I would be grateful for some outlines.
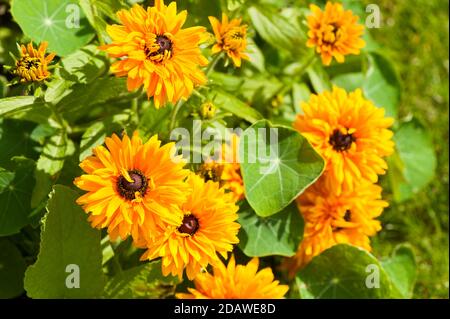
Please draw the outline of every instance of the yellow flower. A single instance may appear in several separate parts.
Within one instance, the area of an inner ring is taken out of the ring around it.
[[[352,189],[354,184],[361,179],[365,179],[375,183],[378,179],[378,174],[384,174],[388,166],[382,157],[392,155],[395,143],[391,140],[393,135],[392,131],[388,129],[395,121],[391,118],[386,118],[384,109],[375,107],[372,102],[363,98],[361,90],[357,90],[348,94],[342,89],[334,87],[332,92],[326,91],[317,95],[312,95],[308,103],[302,103],[303,114],[297,116],[294,126],[312,145],[323,157],[326,162],[325,176],[332,187],[339,193],[342,188]]]
[[[364,47],[365,43],[361,38],[364,31],[364,26],[357,23],[359,18],[353,14],[351,10],[344,10],[343,6],[339,3],[335,3],[327,2],[324,12],[318,6],[311,4],[310,7],[312,14],[307,19],[309,28],[307,46],[316,48],[316,52],[320,54],[324,65],[330,65],[333,57],[340,63],[343,63],[346,55],[352,54],[357,55],[360,53],[360,49]]]
[[[216,43],[212,49],[213,54],[223,51],[231,58],[236,67],[241,67],[241,59],[249,60],[248,56],[245,52],[247,44],[246,36],[247,32],[247,25],[241,25],[241,19],[232,19],[230,22],[225,12],[222,15],[222,23],[217,18],[210,16],[209,20],[213,29],[216,39]]]
[[[48,66],[56,55],[53,53],[45,55],[48,43],[44,41],[40,45],[38,49],[34,48],[32,43],[30,42],[27,46],[23,45],[20,46],[20,52],[21,56],[19,60],[16,61],[15,69],[13,73],[20,78],[20,82],[37,82],[42,81],[48,78],[51,74],[48,70]]]
[[[172,274],[181,277],[185,268],[189,279],[193,279],[204,268],[218,260],[217,252],[226,258],[228,252],[232,251],[233,245],[239,242],[237,235],[240,226],[236,221],[238,217],[237,213],[238,207],[235,205],[231,194],[226,194],[219,184],[211,181],[205,183],[199,176],[192,174],[187,181],[193,191],[181,207],[184,217],[182,221],[175,226],[170,225],[158,227],[154,237],[147,243],[148,249],[140,260],[151,260],[162,256],[162,271],[165,276]]]
[[[220,154],[220,160],[216,161],[210,160],[203,164],[201,166],[197,173],[199,175],[206,181],[211,180],[217,182],[227,190],[231,192],[236,202],[245,198],[243,179],[241,174],[240,165],[238,157],[239,138],[236,134],[232,134],[230,141],[230,144],[224,143]]]
[[[86,174],[75,179],[75,185],[88,193],[80,197],[77,202],[86,212],[90,213],[89,220],[94,228],[108,228],[108,232],[112,240],[119,238],[124,239],[131,234],[136,245],[141,245],[151,236],[155,233],[157,225],[164,223],[177,225],[181,222],[183,215],[178,206],[185,202],[190,187],[184,182],[190,171],[183,169],[184,163],[175,153],[174,142],[161,146],[156,135],[144,144],[135,131],[131,139],[126,135],[121,139],[115,134],[110,138],[105,139],[106,147],[100,146],[93,148],[93,155],[82,161],[80,166]]]
[[[354,245],[370,251],[371,250],[369,237],[374,235],[381,230],[381,223],[375,219],[382,214],[384,208],[388,206],[387,202],[381,199],[382,187],[363,180],[353,191],[345,191],[338,195],[321,177],[317,182],[307,189],[297,200],[297,204],[305,222],[304,237],[294,258],[287,262],[291,277],[300,268],[307,264],[312,258],[334,245],[345,243]]]
[[[206,39],[206,29],[199,26],[181,29],[187,17],[187,12],[183,11],[177,14],[177,7],[175,2],[171,2],[167,7],[162,0],[155,0],[155,7],[148,7],[147,10],[136,4],[129,10],[120,10],[116,15],[123,25],[113,25],[106,28],[113,42],[100,48],[119,60],[112,65],[111,70],[118,76],[128,76],[128,91],[135,90],[143,85],[147,93],[148,98],[153,97],[156,109],[162,106],[168,101],[174,103],[182,98],[187,99],[192,92],[195,85],[200,85],[206,82],[205,74],[197,67],[207,65],[208,61],[200,52],[199,44]]]
[[[207,273],[203,273],[197,276],[194,281],[195,288],[188,288],[190,294],[184,293],[178,293],[176,297],[182,299],[282,299],[290,287],[286,285],[280,285],[278,280],[274,280],[272,269],[268,267],[258,271],[259,262],[258,258],[254,258],[246,265],[236,265],[233,254],[227,266],[220,261],[213,266],[213,275]]]

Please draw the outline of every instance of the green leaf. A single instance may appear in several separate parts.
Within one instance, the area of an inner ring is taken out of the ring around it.
[[[25,289],[29,297],[34,298],[89,298],[101,296],[104,284],[102,269],[102,253],[100,243],[100,232],[89,225],[86,215],[83,211],[75,202],[78,194],[66,186],[56,185],[51,195],[47,208],[48,212],[43,220],[40,250],[36,264],[28,268],[25,275]],[[71,285],[66,285],[66,281],[71,284],[71,277],[77,273],[70,271],[69,265],[75,265],[79,267],[79,288],[69,288]]]
[[[131,115],[124,113],[105,118],[102,122],[97,122],[92,125],[84,132],[80,145],[80,153],[79,157],[80,161],[84,160],[88,156],[92,155],[92,149],[95,147],[104,143],[105,137],[113,135],[112,133],[120,134],[124,127],[124,123],[128,121]]]
[[[247,55],[249,56],[250,60],[249,62],[260,72],[265,72],[265,59],[263,54],[259,47],[254,43],[253,39],[249,38],[247,42]]]
[[[365,250],[352,246],[344,244],[340,244],[326,250],[319,255],[313,258],[311,262],[296,275],[305,286],[302,288],[307,290],[309,296],[318,299],[354,299],[377,298],[389,298],[391,290],[391,283],[385,271],[377,259]],[[378,275],[378,280],[372,281],[370,276]],[[378,283],[378,286],[367,285],[367,280],[369,284]]]
[[[173,108],[167,107],[161,109],[157,109],[152,106],[149,102],[143,103],[143,114],[140,119],[139,124],[139,130],[143,131],[142,136],[148,136],[156,134],[159,134],[159,138],[164,139],[169,139],[170,129],[169,131],[170,118],[170,114]]]
[[[415,121],[405,123],[401,124],[394,136],[394,140],[396,144],[396,149],[397,153],[390,161],[397,159],[397,162],[392,165],[394,169],[390,173],[393,189],[394,197],[397,202],[401,202],[411,198],[428,184],[434,178],[437,164],[437,160],[432,141],[428,133]]]
[[[307,73],[310,79],[312,85],[316,93],[321,93],[324,91],[330,91],[331,89],[331,83],[328,75],[323,66],[316,61],[307,69]]]
[[[93,106],[108,102],[109,101],[115,102],[121,99],[129,99],[133,96],[126,90],[126,79],[114,77],[106,77],[104,78],[100,78],[90,84],[78,83],[71,87],[72,92],[60,101],[57,106],[59,111],[64,114],[64,118],[72,120],[77,119],[82,116],[87,112],[91,111]]]
[[[391,258],[381,262],[382,265],[389,277],[393,285],[392,294],[392,298],[412,298],[413,291],[417,275],[415,256],[411,248],[405,245],[399,245],[395,250]]]
[[[15,165],[11,160],[12,157],[17,156],[23,156],[29,158],[35,158],[37,154],[33,148],[37,145],[37,144],[30,140],[30,134],[34,127],[34,123],[12,120],[8,119],[4,120],[0,119],[0,166],[11,171]]]
[[[45,102],[41,101],[35,101],[35,96],[16,96],[14,97],[9,97],[0,99],[0,117],[6,118],[10,118],[27,120],[32,121],[38,123],[47,123],[50,115],[50,110],[45,106]]]
[[[3,190],[0,194],[0,236],[5,236],[17,233],[21,228],[30,222],[31,209],[30,205],[32,193],[35,182],[33,176],[35,165],[34,161],[23,158],[15,158],[11,171],[11,172],[2,172],[2,180],[9,181],[8,185]],[[13,174],[13,179],[11,180],[12,174]]]
[[[28,37],[37,42],[47,41],[49,45],[48,51],[55,51],[58,55],[63,56],[70,54],[86,44],[94,37],[94,33],[78,3],[76,0],[48,0],[44,1],[38,0],[30,0],[26,1],[14,0],[11,5],[11,12],[15,20]]]
[[[23,278],[26,267],[25,261],[20,252],[9,240],[0,238],[0,299],[13,298],[22,294],[23,290]]]
[[[324,168],[324,161],[314,150],[304,137],[293,129],[281,126],[272,126],[267,120],[262,120],[249,127],[243,134],[240,140],[240,153],[241,169],[244,182],[246,197],[251,206],[259,216],[265,217],[275,214],[287,206],[300,194],[320,176]]]
[[[16,96],[10,97],[0,99],[0,116],[5,117],[12,114],[19,112],[23,112],[28,110],[34,106],[35,100],[35,96]]]
[[[363,86],[364,76],[363,74],[359,72],[354,72],[356,73],[349,73],[343,74],[336,76],[332,79],[332,83],[337,86],[344,89],[348,92],[350,92],[362,87]]]
[[[387,116],[397,117],[397,109],[400,99],[400,84],[397,73],[389,60],[383,56],[377,53],[368,53],[369,67],[367,71],[363,85],[363,90],[365,95],[368,99],[372,100],[375,105],[379,107],[383,107],[386,111]]]
[[[263,8],[251,7],[247,10],[249,15],[255,28],[260,36],[268,43],[276,49],[280,50],[295,51],[300,47],[304,46],[304,37],[300,28],[292,21],[288,21],[286,18],[275,11],[268,10]]]
[[[14,179],[15,174],[0,167],[0,193],[2,193],[11,183]]]
[[[179,282],[177,277],[167,276],[169,277],[164,277],[161,272],[161,261],[156,261],[138,266],[119,273],[109,280],[105,288],[105,298],[116,299],[124,298],[128,299],[133,298],[159,299],[173,296],[176,284]]]
[[[238,221],[242,227],[239,233],[240,242],[239,246],[247,256],[255,257],[261,257],[273,255],[277,255],[289,257],[295,255],[299,244],[303,236],[303,231],[304,223],[302,218],[295,203],[294,202],[278,214],[264,218],[257,215],[247,204],[240,209]]]
[[[108,60],[102,52],[94,45],[88,45],[67,56],[60,61],[66,73],[64,75],[65,78],[71,76],[75,82],[82,83],[90,83],[107,72],[109,64]]]
[[[37,169],[46,173],[53,176],[59,172],[63,168],[64,162],[68,148],[68,138],[66,132],[61,130],[48,139],[37,162]]]
[[[216,89],[210,91],[210,100],[218,107],[226,111],[230,112],[239,117],[251,123],[253,123],[263,118],[261,114],[256,110],[243,102],[234,96],[221,90]]]
[[[302,83],[301,84],[295,83],[294,82],[292,89],[293,101],[293,105],[295,110],[297,114],[302,113],[301,107],[300,107],[302,102],[308,102],[310,98],[311,94],[311,92],[306,84]]]

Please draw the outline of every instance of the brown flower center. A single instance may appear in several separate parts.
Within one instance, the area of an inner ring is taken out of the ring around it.
[[[217,163],[205,163],[198,169],[197,174],[203,178],[205,182],[212,181],[221,183],[220,182],[222,181],[221,178],[223,171],[223,165],[221,165]]]
[[[132,182],[128,181],[125,177],[121,175],[118,179],[117,183],[119,194],[123,197],[129,200],[134,200],[136,196],[136,192],[138,192],[143,196],[147,190],[148,186],[148,180],[141,171],[137,170],[132,170],[128,172],[130,178],[131,178]]]
[[[336,151],[340,152],[348,150],[351,147],[352,143],[356,141],[356,138],[352,135],[354,134],[346,134],[342,133],[339,129],[335,129],[329,139],[329,143],[333,148]]]
[[[148,59],[152,60],[154,62],[161,62],[170,58],[172,54],[173,47],[173,43],[167,36],[163,35],[158,35],[153,43],[148,44],[144,46],[144,51]]]
[[[190,214],[192,215],[188,215],[184,216],[181,226],[178,229],[179,232],[191,235],[191,236],[195,234],[199,227],[199,223],[197,218],[194,215]]]

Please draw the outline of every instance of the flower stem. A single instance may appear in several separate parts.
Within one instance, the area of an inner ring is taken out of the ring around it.
[[[223,56],[223,52],[220,53],[215,55],[215,56],[211,62],[209,64],[205,72],[205,75],[208,76],[214,69],[218,62],[222,57]]]
[[[306,72],[306,70],[316,62],[317,55],[313,52],[307,59],[300,67],[298,71],[295,74],[295,75],[300,77],[301,76]]]
[[[181,100],[178,101],[176,105],[175,105],[171,114],[171,120],[170,122],[169,131],[172,131],[175,127],[175,126],[177,115],[179,111],[186,101],[181,99]]]

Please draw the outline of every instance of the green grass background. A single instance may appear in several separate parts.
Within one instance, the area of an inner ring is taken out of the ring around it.
[[[449,30],[448,1],[442,0],[394,0],[363,1],[367,4],[374,3],[379,5],[383,18],[381,28],[370,30],[373,36],[388,52],[400,75],[402,87],[402,98],[399,110],[401,118],[407,118],[413,115],[428,127],[433,140],[438,160],[436,177],[430,185],[413,199],[403,204],[395,204],[391,201],[391,206],[382,216],[383,230],[373,241],[374,254],[381,256],[389,255],[397,243],[410,242],[417,256],[418,276],[413,298],[449,298],[449,199],[448,195],[449,187],[449,96],[448,92],[449,60]]]

